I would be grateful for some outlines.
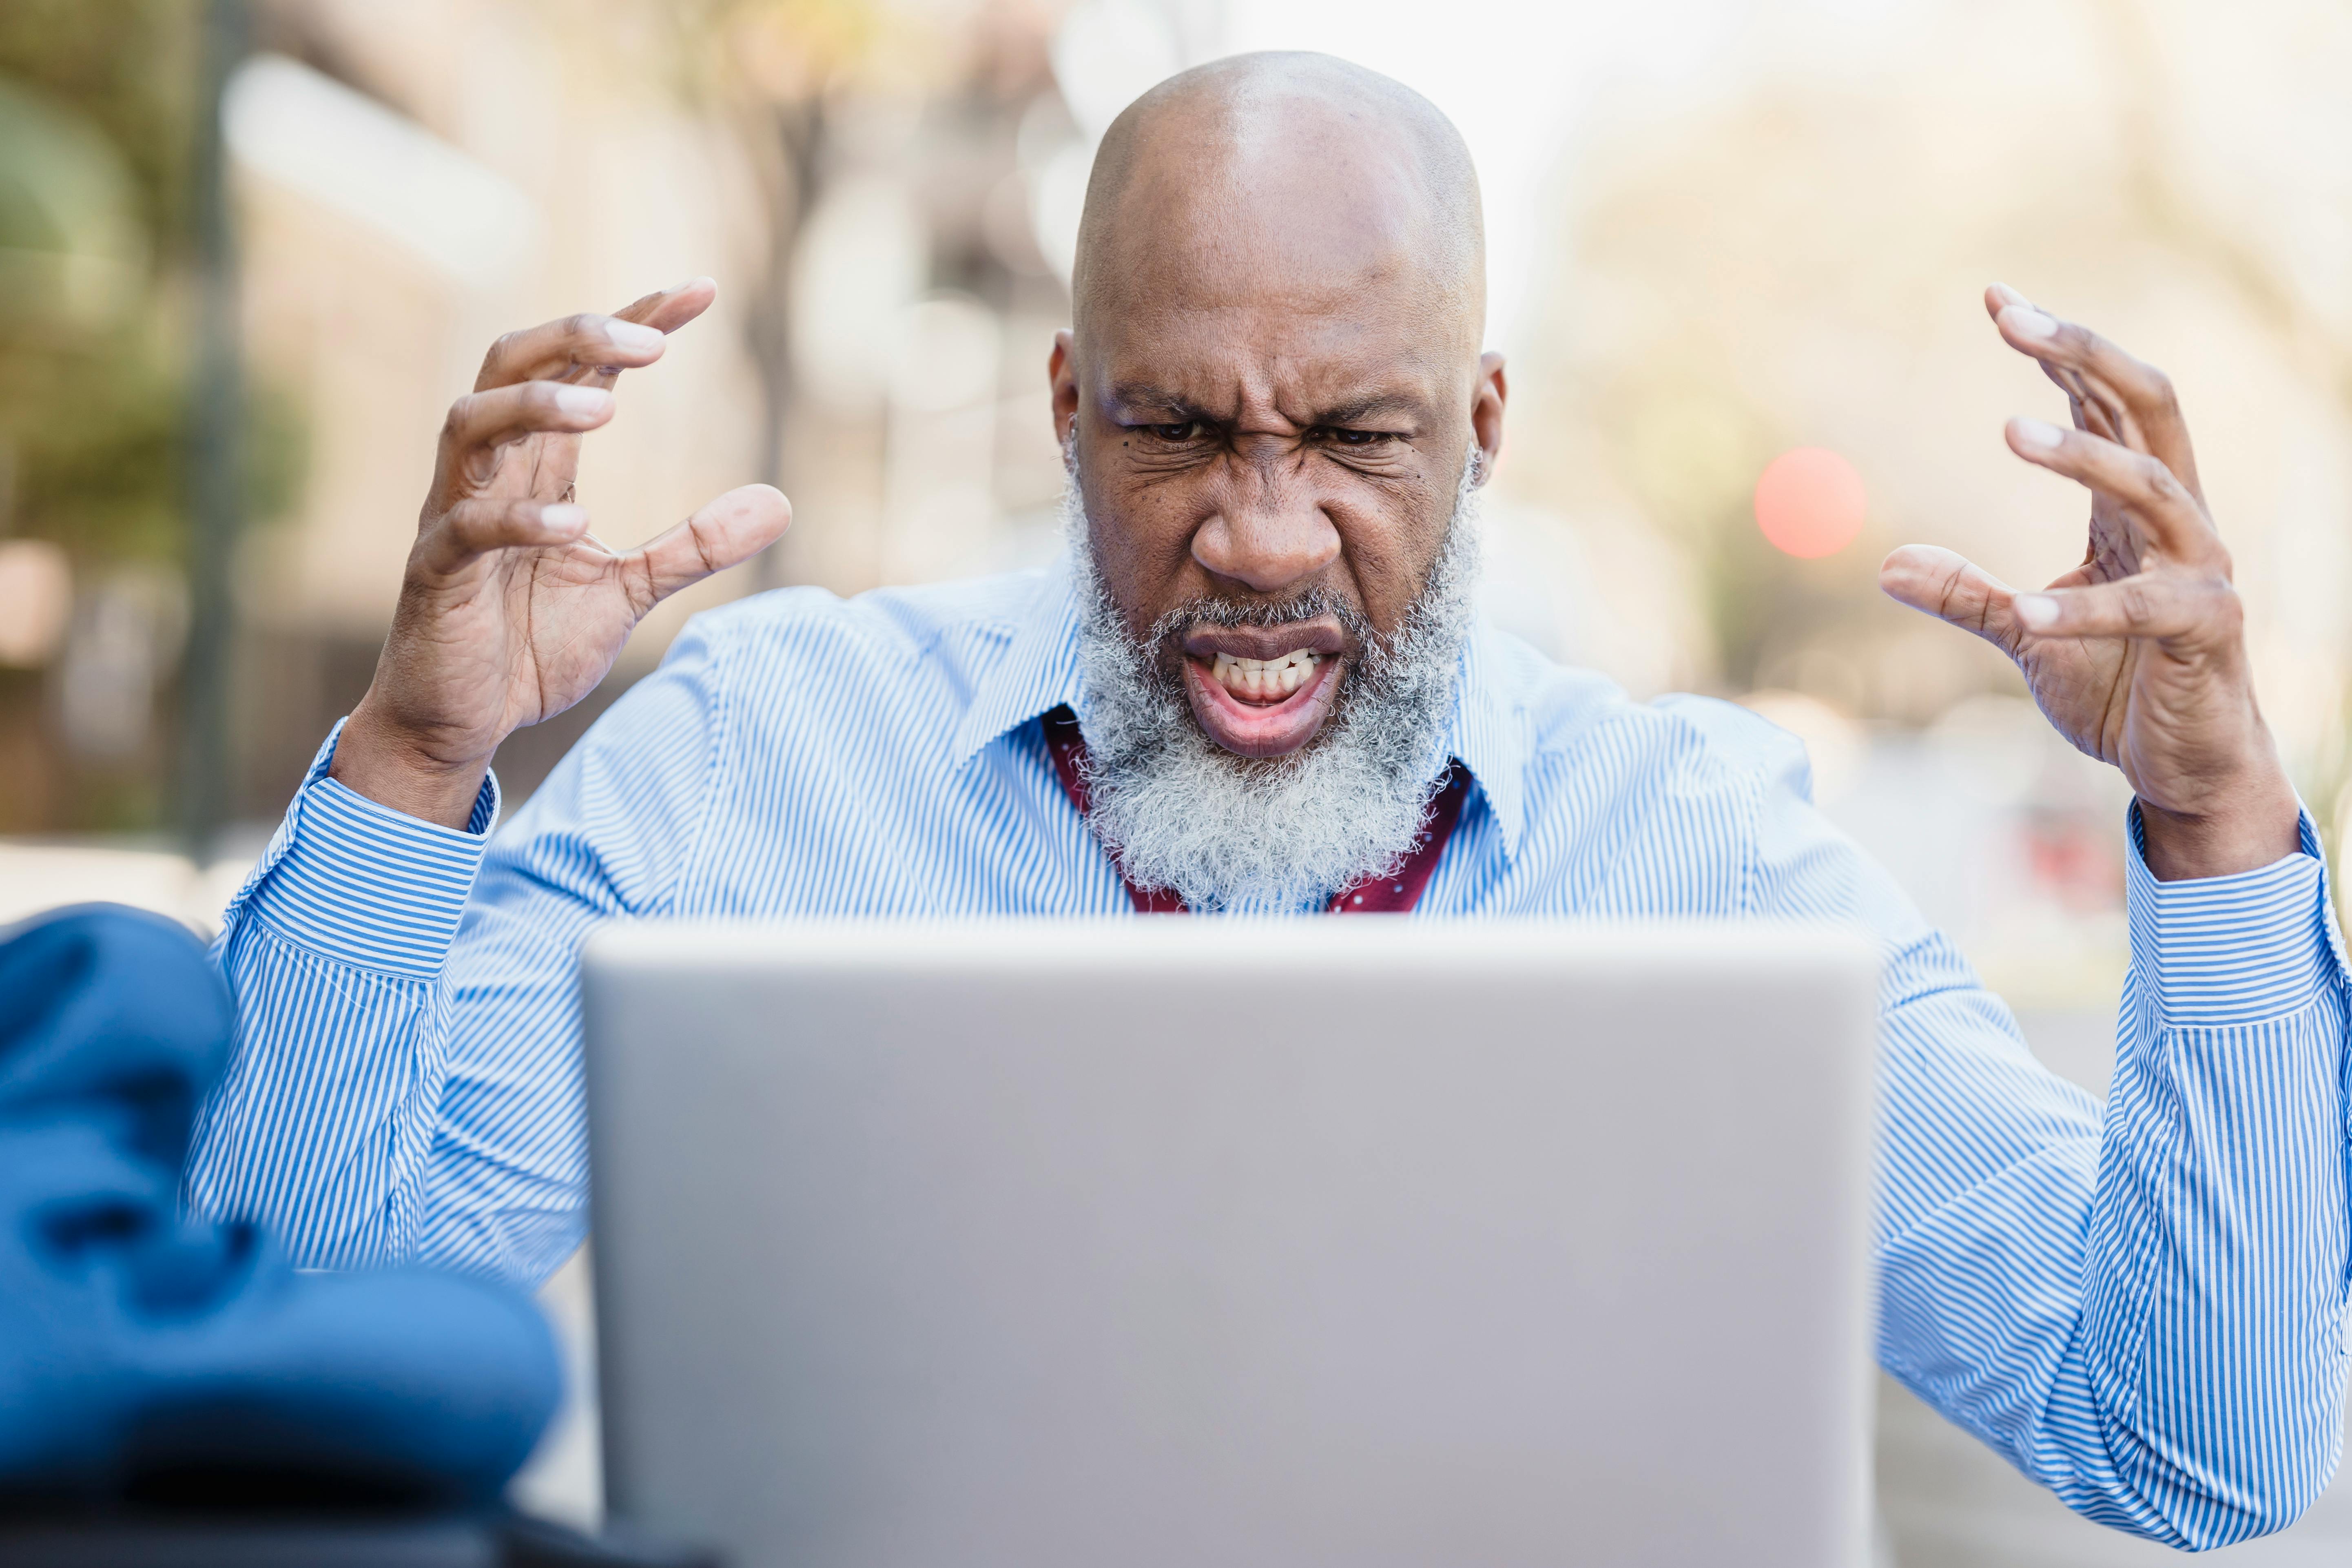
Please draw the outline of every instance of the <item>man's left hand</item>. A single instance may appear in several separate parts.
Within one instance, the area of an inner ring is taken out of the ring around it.
[[[2081,564],[2037,593],[2018,593],[1951,551],[1920,544],[1898,548],[1882,566],[1881,585],[1892,597],[1984,637],[2015,660],[2042,712],[2076,748],[2121,768],[2139,799],[2150,869],[2162,880],[2205,878],[2260,868],[2299,850],[2299,807],[2254,697],[2231,562],[2201,496],[2188,432],[2168,378],[2086,329],[2048,316],[2015,291],[1995,284],[1985,301],[2005,342],[2034,360],[2070,399],[2073,430],[2025,417],[2010,421],[2007,440],[2017,457],[2082,482],[2093,493],[2088,547]]]

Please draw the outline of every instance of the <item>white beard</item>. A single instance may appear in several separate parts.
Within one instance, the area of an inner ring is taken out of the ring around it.
[[[1412,847],[1444,771],[1460,653],[1471,626],[1478,552],[1476,512],[1477,451],[1474,447],[1437,560],[1398,634],[1382,639],[1356,607],[1315,591],[1276,605],[1204,598],[1170,611],[1141,641],[1132,637],[1097,574],[1074,467],[1061,504],[1083,607],[1081,661],[1087,703],[1085,729],[1092,827],[1137,886],[1174,889],[1192,910],[1226,910],[1240,904],[1301,910],[1361,880],[1393,873]],[[1280,624],[1333,613],[1360,644],[1325,726],[1305,748],[1277,759],[1244,759],[1215,744],[1193,715],[1171,649],[1192,627]]]

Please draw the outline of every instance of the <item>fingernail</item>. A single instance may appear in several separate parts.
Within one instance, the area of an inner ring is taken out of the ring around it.
[[[651,352],[662,344],[665,335],[657,329],[616,319],[608,319],[604,325],[604,333],[614,346],[635,353]]]
[[[2018,417],[2011,420],[2009,426],[2011,438],[2020,445],[2038,450],[2054,449],[2063,442],[2064,433],[2060,427],[2049,422],[2031,417]]]
[[[584,523],[587,515],[585,508],[578,504],[559,502],[543,505],[539,515],[541,525],[551,531],[570,531]]]
[[[2004,300],[2004,307],[2018,306],[2031,308],[2029,300],[2021,291],[2002,282],[1995,281],[1990,288]]]
[[[665,289],[664,294],[672,294],[683,291],[704,282],[708,279],[703,276],[698,275],[688,279]]]
[[[2058,324],[2053,317],[2029,305],[2009,307],[2001,315],[2001,321],[2017,336],[2036,341],[2048,340],[2056,334]]]
[[[611,403],[611,395],[600,389],[567,384],[559,388],[556,394],[556,400],[559,409],[565,414],[576,416],[589,416],[604,413]]]
[[[2047,628],[2055,623],[2060,612],[2059,604],[2054,598],[2041,595],[2020,595],[2013,599],[2013,606],[2017,617],[2028,629],[2036,630]]]

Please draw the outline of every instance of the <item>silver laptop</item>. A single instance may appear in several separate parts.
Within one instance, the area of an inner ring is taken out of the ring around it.
[[[1874,958],[1858,937],[1746,927],[1612,927],[1359,917],[1254,923],[1181,918],[1088,922],[612,926],[584,952],[607,1496],[618,1516],[720,1545],[735,1568],[1234,1568],[1237,1565],[1858,1565],[1867,1541],[1865,1253],[1871,1166]]]

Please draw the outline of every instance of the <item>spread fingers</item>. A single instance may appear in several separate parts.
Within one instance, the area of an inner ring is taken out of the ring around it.
[[[574,503],[529,500],[499,500],[483,498],[462,502],[452,508],[419,542],[416,558],[427,569],[442,575],[455,573],[478,557],[503,548],[554,546],[577,542],[586,535],[588,520],[585,509]]]
[[[547,381],[534,381],[465,395],[453,404],[444,425],[444,444],[460,450],[500,445],[540,432],[585,432],[609,420],[616,405],[613,394],[603,389]]]
[[[1891,598],[1973,634],[2014,656],[2019,637],[2011,609],[2014,595],[2009,586],[1951,550],[1931,545],[1911,544],[1896,549],[1881,565],[1880,586]]]
[[[642,297],[613,313],[616,320],[639,324],[667,333],[676,331],[703,313],[715,300],[718,286],[709,277],[698,277]]]
[[[2177,561],[2199,563],[2220,554],[2220,539],[2197,499],[2161,460],[2083,430],[2071,430],[2040,419],[2013,418],[2006,426],[2011,449],[2023,459],[2065,476],[2119,503],[2147,534],[2149,542]]]
[[[785,496],[770,486],[754,484],[729,491],[624,558],[624,576],[639,616],[680,588],[744,561],[781,537],[790,524],[793,510]]]
[[[2161,460],[2192,493],[2200,493],[2189,433],[2171,383],[2162,371],[2142,361],[2087,328],[2053,316],[2002,284],[1987,290],[1985,303],[2005,342],[2040,363],[2054,382],[2100,416],[2086,422],[2121,444]]]
[[[451,490],[486,482],[496,468],[499,447],[540,433],[576,434],[593,429],[609,420],[614,409],[614,395],[602,389],[555,382],[537,381],[467,395],[451,405],[441,434],[435,492],[454,497]]]
[[[2026,637],[2181,637],[2210,633],[2222,626],[2234,636],[2242,615],[2233,591],[2226,580],[2178,574],[2141,574],[2115,582],[2074,589],[2016,595],[2013,612]]]
[[[534,381],[588,381],[653,363],[664,353],[665,334],[659,328],[619,317],[581,313],[501,336],[489,348],[477,380],[477,392]]]

